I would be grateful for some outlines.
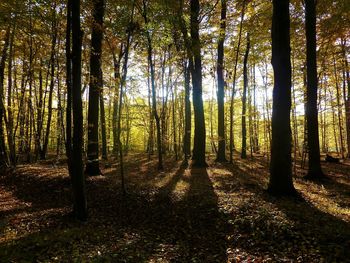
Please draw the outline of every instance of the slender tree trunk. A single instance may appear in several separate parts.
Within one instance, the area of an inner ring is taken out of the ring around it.
[[[340,142],[339,141],[341,156],[344,160],[345,155],[344,154],[345,150],[344,148],[343,131],[343,127],[342,118],[343,120],[342,113],[342,108],[340,102],[340,98],[341,94],[339,84],[338,76],[337,72],[336,59],[334,55],[333,54],[334,70],[335,81],[336,91],[336,97],[338,112],[338,118],[339,136]]]
[[[153,59],[153,49],[151,36],[149,30],[146,30],[146,32],[148,47],[147,52],[148,50],[148,59],[150,70],[151,79],[152,101],[152,114],[155,120],[156,124],[157,140],[158,162],[158,170],[162,170],[163,168],[162,152],[162,148],[161,127],[160,118],[157,111],[157,105],[155,81],[155,75]],[[148,20],[147,12],[147,8],[145,0],[143,2],[144,11],[143,15],[145,24],[148,25],[149,21]]]
[[[10,39],[10,35],[11,27],[9,26],[6,31],[5,41],[1,55],[0,66],[0,169],[2,172],[6,166],[7,168],[8,164],[8,159],[5,142],[5,138],[3,121],[5,116],[4,97],[4,83],[5,63],[8,56],[8,51]]]
[[[149,115],[149,128],[148,147],[148,160],[150,160],[152,154],[153,155],[154,153],[154,120],[152,108],[152,101],[151,99],[152,95],[152,91],[150,82],[150,78],[149,74],[150,70],[149,60],[148,62],[148,66],[147,70],[148,74],[147,78],[148,90],[148,97]]]
[[[175,113],[176,113],[176,99],[175,101],[176,93],[176,84],[174,84],[174,85],[172,88],[172,116],[173,140],[173,148],[175,155],[175,160],[178,160],[178,155],[177,140],[177,136],[176,129],[177,125]]]
[[[123,147],[121,139],[121,120],[123,104],[124,90],[126,81],[128,65],[129,54],[129,50],[130,46],[132,30],[130,28],[127,35],[127,37],[124,55],[124,59],[120,84],[119,104],[117,126],[117,138],[118,146],[117,146],[119,153],[119,162],[120,170],[121,186],[123,195],[127,194],[126,193],[125,179],[124,170],[123,149]],[[133,4],[130,20],[129,25],[133,25],[134,9],[134,1]]]
[[[293,172],[296,173],[296,168],[297,152],[299,148],[298,131],[298,127],[296,111],[296,99],[295,92],[296,94],[295,85],[295,63],[294,54],[293,52],[292,61],[292,101],[292,111],[293,131],[293,156],[294,160],[293,165]]]
[[[71,6],[71,12],[72,16],[71,20],[72,30],[72,91],[73,125],[73,135],[72,160],[71,164],[72,166],[72,172],[71,176],[74,199],[74,211],[77,218],[82,221],[87,220],[87,205],[85,187],[85,178],[83,172],[83,162],[82,158],[83,142],[83,118],[81,86],[81,58],[82,40],[83,32],[81,31],[80,20],[80,0],[68,0],[68,5]]]
[[[346,51],[346,40],[342,40],[342,49],[344,64],[344,94],[345,94],[344,98],[345,104],[346,124],[347,144],[347,158],[350,158],[350,75],[349,68]]]
[[[274,72],[273,104],[272,125],[272,141],[270,171],[270,178],[268,190],[271,194],[277,194],[285,195],[294,194],[296,190],[293,185],[292,175],[291,154],[291,133],[290,120],[291,98],[291,71],[290,48],[290,28],[289,5],[289,0],[273,0],[272,35],[272,64]]]
[[[337,133],[337,127],[339,123],[337,124],[335,109],[335,104],[333,100],[333,94],[331,90],[329,90],[331,105],[332,115],[332,119],[333,133],[335,145],[335,149],[338,155],[340,153],[338,144],[339,143]]]
[[[117,138],[118,134],[117,127],[118,113],[119,105],[118,107],[119,97],[119,91],[121,78],[120,71],[120,65],[123,54],[124,45],[122,43],[120,46],[118,58],[115,54],[113,50],[112,49],[113,58],[114,72],[115,84],[115,88],[113,98],[113,116],[112,120],[113,140],[113,152],[118,155],[118,143]]]
[[[108,159],[107,154],[107,146],[106,129],[106,125],[105,110],[104,103],[103,90],[101,90],[100,97],[100,116],[102,140],[102,157],[105,161],[106,160]]]
[[[51,64],[50,73],[50,86],[49,90],[48,107],[48,117],[46,129],[43,146],[40,153],[40,157],[42,160],[46,159],[47,150],[49,141],[50,129],[51,125],[52,113],[52,102],[54,86],[55,76],[55,57],[56,47],[57,31],[56,12],[55,14],[52,23],[52,30],[53,34],[52,36],[51,51],[50,66]],[[53,10],[55,10],[56,6],[55,7],[54,5]]]
[[[218,44],[217,67],[217,81],[218,89],[217,93],[218,107],[218,134],[219,140],[217,156],[216,160],[219,162],[226,162],[226,156],[225,151],[226,147],[225,142],[225,113],[224,106],[225,84],[223,71],[224,67],[224,47],[226,24],[226,15],[227,5],[226,0],[221,0],[221,13],[220,28],[220,32]]]
[[[307,129],[307,142],[309,154],[307,178],[312,179],[320,178],[324,176],[321,167],[320,158],[319,132],[318,127],[317,90],[318,90],[316,48],[316,0],[305,0],[305,7],[306,19],[305,24],[306,30],[307,54],[307,100],[306,107]]]
[[[60,158],[62,147],[62,141],[65,141],[65,132],[64,125],[63,108],[62,103],[63,105],[62,96],[61,80],[60,76],[61,72],[60,63],[58,59],[57,62],[57,69],[56,73],[57,85],[57,113],[56,128],[57,126],[56,135],[57,142],[56,149],[56,154],[57,162]],[[57,44],[59,48],[61,46],[60,41],[61,43],[60,39],[59,39]]]
[[[188,166],[188,160],[191,154],[190,152],[191,144],[191,112],[190,91],[190,68],[189,64],[190,62],[189,60],[185,62],[184,67],[184,78],[185,94],[184,101],[185,99],[184,105],[185,103],[185,122],[183,146],[184,156],[184,165]]]
[[[232,165],[233,161],[234,141],[233,123],[234,121],[234,98],[236,91],[236,86],[237,70],[238,60],[240,49],[242,33],[243,22],[245,13],[246,0],[243,0],[240,23],[238,38],[238,42],[235,56],[235,60],[233,76],[233,80],[231,96],[230,109],[230,159],[229,161]]]
[[[264,102],[266,113],[266,117],[265,126],[267,134],[267,142],[268,140],[267,149],[267,161],[269,161],[269,153],[271,149],[271,143],[272,139],[271,128],[270,109],[268,94],[268,74],[267,63],[268,62],[264,61],[264,72],[262,75],[262,77],[264,85],[265,100]]]
[[[257,65],[253,64],[253,137],[254,149],[254,153],[259,153],[260,149],[259,144],[259,119],[256,101],[256,66]]]
[[[29,79],[29,88],[27,100],[27,112],[25,122],[25,147],[26,161],[29,163],[31,160],[31,138],[32,118],[31,119],[32,112],[32,95],[33,83],[34,73],[33,62],[34,58],[33,49],[33,17],[32,19],[33,13],[32,15],[33,11],[32,10],[33,4],[31,0],[29,1],[30,15],[30,20],[29,25],[30,29],[29,46],[29,73],[28,71]]]
[[[104,0],[93,0],[93,9],[92,13],[94,21],[92,28],[90,62],[90,73],[89,96],[88,119],[88,136],[87,159],[85,173],[90,176],[100,175],[101,173],[99,166],[99,112],[100,95],[103,87],[102,71],[101,65],[103,32]]]
[[[247,98],[248,78],[247,65],[249,52],[250,48],[250,43],[249,34],[247,34],[247,42],[246,51],[244,56],[243,69],[244,83],[242,99],[242,147],[241,156],[242,160],[247,158],[246,151],[246,147],[247,147],[246,143],[247,137],[246,139],[247,134],[246,125],[246,106]]]
[[[14,39],[16,28],[16,24],[14,24],[10,39],[9,48],[8,74],[8,92],[7,96],[8,96],[7,100],[8,112],[7,110],[8,120],[7,130],[8,136],[7,135],[9,150],[9,159],[10,163],[12,166],[16,166],[16,143],[14,131],[14,119],[12,107],[13,94],[12,93],[13,86],[12,75],[13,60],[14,50]],[[16,78],[15,80],[14,85],[15,87],[16,85]]]
[[[68,0],[67,3],[66,33],[65,53],[66,57],[66,88],[67,92],[66,105],[66,138],[65,145],[67,160],[68,167],[71,178],[72,179],[73,172],[72,167],[72,158],[71,160],[72,154],[72,65],[71,48],[72,14],[72,0]]]

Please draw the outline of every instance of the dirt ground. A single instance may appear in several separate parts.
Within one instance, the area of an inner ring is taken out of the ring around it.
[[[70,214],[72,199],[70,182],[64,161],[57,163],[53,160],[27,165],[21,165],[12,173],[0,177],[0,262],[350,262],[350,167],[347,163],[339,164],[322,164],[328,178],[321,182],[312,182],[301,179],[305,172],[298,167],[294,183],[301,197],[295,198],[279,198],[271,196],[265,191],[268,179],[268,162],[261,157],[242,160],[235,156],[235,165],[213,163],[211,160],[207,169],[181,168],[181,162],[169,157],[165,159],[165,170],[158,173],[155,155],[151,161],[142,153],[127,156],[126,165],[127,196],[121,195],[119,172],[115,161],[102,166],[104,175],[87,178],[87,187],[89,218],[85,224],[75,221]]]

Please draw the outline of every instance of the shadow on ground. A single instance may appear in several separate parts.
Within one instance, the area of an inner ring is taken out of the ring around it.
[[[0,186],[16,200],[12,208],[1,211],[0,228],[4,238],[0,238],[0,261],[55,261],[127,262],[251,262],[253,259],[258,262],[294,261],[307,262],[346,262],[350,257],[350,225],[346,217],[322,205],[317,198],[335,203],[336,192],[341,189],[347,192],[346,181],[339,182],[339,178],[332,177],[322,186],[325,190],[318,193],[319,185],[299,179],[294,180],[301,195],[300,199],[270,197],[265,191],[268,179],[268,169],[264,160],[237,160],[234,165],[212,163],[208,169],[183,169],[175,160],[168,160],[165,172],[156,172],[156,160],[148,161],[146,157],[141,155],[137,157],[138,166],[134,161],[127,166],[128,176],[128,194],[124,198],[120,193],[120,185],[116,166],[106,169],[105,175],[87,179],[87,186],[90,220],[85,224],[78,223],[69,216],[71,200],[69,179],[62,166],[55,169],[48,165],[25,166],[12,175],[0,178]]]
[[[118,191],[118,185],[111,185],[109,176],[94,178],[86,183],[89,196],[90,218],[87,224],[81,225],[69,218],[67,214],[56,215],[56,224],[42,225],[37,229],[9,242],[3,242],[0,246],[0,257],[6,260],[12,260],[19,261],[24,260],[37,261],[57,258],[61,260],[80,259],[87,259],[92,261],[113,262],[147,262],[161,259],[165,262],[227,262],[225,232],[226,222],[224,217],[218,210],[217,199],[206,169],[196,169],[186,170],[175,167],[173,175],[159,188],[149,192],[133,192],[130,188],[127,197],[121,196]],[[51,208],[58,208],[67,207],[70,200],[70,192],[60,191],[59,204],[51,197],[54,189],[60,189],[66,182],[67,178],[47,178],[31,172],[21,176],[19,174],[4,182],[17,198],[33,204],[32,209],[27,211],[32,221],[37,222],[35,211]],[[15,215],[16,211],[7,212],[7,219]]]

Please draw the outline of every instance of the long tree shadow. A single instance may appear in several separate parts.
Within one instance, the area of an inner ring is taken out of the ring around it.
[[[271,196],[265,191],[266,187],[266,176],[257,170],[253,169],[249,170],[246,165],[240,163],[240,166],[234,165],[225,167],[233,173],[231,179],[236,181],[245,191],[249,191],[248,198],[246,198],[238,208],[238,213],[233,215],[231,232],[233,236],[238,236],[231,240],[231,247],[239,247],[243,250],[247,251],[251,255],[275,255],[275,259],[300,260],[304,262],[346,262],[350,257],[350,224],[331,214],[322,211],[310,202],[301,198],[279,198]]]
[[[171,262],[227,262],[225,234],[226,221],[218,210],[217,202],[217,198],[207,172],[206,169],[196,169],[186,170],[180,169],[174,175],[169,182],[160,189],[156,195],[152,197],[150,201],[140,199],[136,200],[129,196],[127,208],[124,212],[128,215],[128,227],[137,233],[141,237],[136,242],[129,244],[125,244],[121,249],[107,253],[101,257],[96,257],[96,259],[106,259],[116,262],[148,262],[153,259],[162,258]],[[130,261],[125,261],[125,257],[134,249],[138,250],[139,257]],[[179,192],[181,196],[177,197],[175,192]]]
[[[62,215],[56,217],[57,224],[44,225],[35,231],[20,237],[14,241],[3,243],[0,247],[0,258],[7,261],[36,260],[51,260],[58,258],[63,261],[68,260],[86,260],[95,262],[147,262],[161,258],[170,262],[227,262],[225,237],[226,223],[225,216],[218,211],[218,201],[206,169],[200,169],[184,170],[179,168],[165,184],[155,192],[130,192],[125,198],[117,191],[118,185],[111,185],[108,177],[87,183],[90,217],[88,223],[83,225],[76,223],[69,218]],[[37,209],[56,207],[55,200],[49,198],[50,189],[44,189],[45,185],[52,185],[52,187],[61,187],[58,182],[38,178],[32,177],[20,180],[30,180],[26,184],[14,178],[10,185],[17,197],[36,204]],[[38,185],[38,190],[31,195],[27,196],[22,192],[23,187]],[[69,199],[69,193],[64,193],[64,201],[58,205],[66,206]],[[71,242],[70,248],[66,249]]]

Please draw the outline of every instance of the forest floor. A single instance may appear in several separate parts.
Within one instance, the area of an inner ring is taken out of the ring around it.
[[[237,157],[234,165],[210,163],[207,169],[183,169],[177,160],[166,158],[164,171],[158,173],[156,159],[148,160],[145,154],[134,154],[126,157],[127,193],[125,197],[121,196],[118,168],[115,164],[103,166],[104,176],[87,178],[89,221],[80,224],[71,217],[71,190],[66,165],[50,160],[28,165],[20,165],[13,173],[0,177],[0,262],[350,262],[350,164],[322,164],[329,178],[321,182],[312,182],[301,179],[305,172],[298,167],[294,183],[300,194],[300,198],[275,198],[265,192],[268,179],[268,162],[261,157],[242,160]]]

